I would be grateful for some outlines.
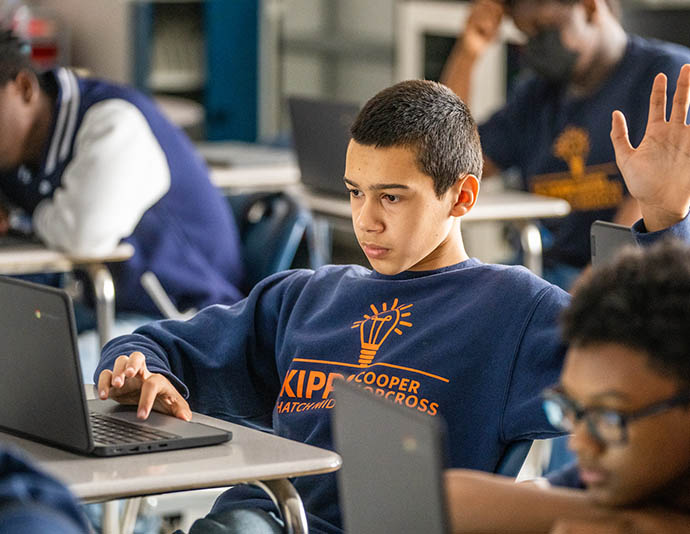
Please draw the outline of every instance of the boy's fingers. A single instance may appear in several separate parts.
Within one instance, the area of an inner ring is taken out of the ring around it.
[[[147,370],[145,356],[140,352],[137,351],[132,353],[129,357],[128,361],[125,368],[124,375],[129,378],[135,376],[140,373],[145,376]]]
[[[681,69],[677,82],[670,119],[670,121],[685,124],[690,103],[690,64],[686,64]]]
[[[126,355],[121,355],[117,357],[113,366],[111,384],[114,387],[118,388],[123,386],[125,381],[125,375],[124,373],[129,361],[129,357]]]
[[[177,417],[186,421],[190,421],[192,418],[192,413],[188,403],[177,391],[177,396],[173,399],[171,406],[173,415]]]
[[[617,110],[613,112],[611,131],[610,135],[617,161],[625,160],[634,150],[629,140],[627,124],[625,117],[622,112]]]
[[[164,384],[161,379],[166,380],[161,376],[152,376],[149,380],[145,381],[142,386],[139,399],[137,415],[140,419],[146,419],[150,413],[157,398],[164,388]]]
[[[103,400],[107,399],[109,395],[112,373],[113,372],[109,370],[105,370],[100,373],[98,381],[98,390],[99,398]]]
[[[666,114],[666,103],[667,79],[664,73],[660,73],[655,77],[650,97],[649,111],[648,118],[648,126],[658,122],[665,122]]]

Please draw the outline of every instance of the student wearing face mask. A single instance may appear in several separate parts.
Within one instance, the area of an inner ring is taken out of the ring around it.
[[[544,253],[544,277],[567,290],[590,258],[589,227],[596,218],[630,225],[641,216],[636,201],[630,196],[620,175],[609,138],[608,118],[614,109],[622,110],[627,118],[631,142],[636,146],[643,137],[648,112],[647,99],[655,75],[661,71],[669,77],[669,87],[674,87],[679,68],[690,60],[690,50],[681,46],[645,39],[625,33],[620,21],[620,3],[614,0],[477,0],[444,70],[443,81],[471,106],[471,74],[475,64],[496,37],[503,16],[509,16],[528,39],[521,56],[524,63],[534,73],[518,83],[505,106],[479,127],[487,177],[501,170],[514,169],[519,172],[521,188],[530,192],[562,198],[570,203],[573,212],[565,218],[543,221]]]

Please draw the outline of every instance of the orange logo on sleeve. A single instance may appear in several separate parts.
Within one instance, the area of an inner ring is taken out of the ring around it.
[[[360,339],[361,347],[359,359],[359,364],[364,366],[370,364],[373,360],[378,350],[392,331],[401,336],[403,332],[397,326],[411,327],[412,323],[401,319],[411,316],[410,312],[401,313],[414,305],[410,304],[398,307],[398,300],[396,297],[389,311],[385,302],[382,305],[382,309],[380,312],[374,305],[370,305],[373,315],[364,314],[364,320],[356,321],[351,328],[360,328]]]

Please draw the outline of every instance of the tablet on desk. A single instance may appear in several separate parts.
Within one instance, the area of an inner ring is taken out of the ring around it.
[[[626,246],[637,246],[630,227],[609,222],[596,220],[592,225],[590,233],[591,243],[591,262],[593,266],[598,266],[612,260],[620,249]]]

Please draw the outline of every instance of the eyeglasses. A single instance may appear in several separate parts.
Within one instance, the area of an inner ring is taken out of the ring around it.
[[[609,445],[622,445],[628,442],[627,424],[635,420],[661,413],[675,407],[690,404],[690,391],[684,391],[670,398],[649,405],[633,412],[623,412],[602,408],[582,408],[573,400],[557,389],[549,388],[543,392],[543,407],[550,424],[556,428],[570,433],[574,430],[576,423],[583,419],[586,423],[588,431],[592,437],[601,443]]]

